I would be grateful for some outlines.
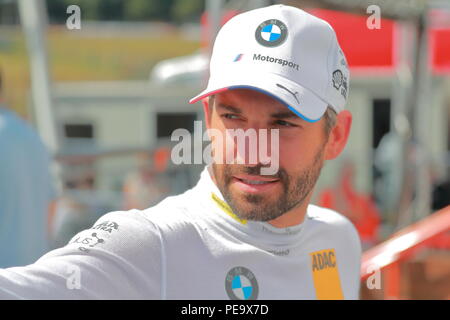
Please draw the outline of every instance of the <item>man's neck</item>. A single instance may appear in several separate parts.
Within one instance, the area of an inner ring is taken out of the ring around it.
[[[268,221],[268,223],[277,228],[283,228],[290,227],[301,224],[304,221],[312,192],[305,199],[302,204],[287,212],[275,219]]]

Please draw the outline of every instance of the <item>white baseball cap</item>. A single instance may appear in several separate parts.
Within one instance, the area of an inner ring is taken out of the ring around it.
[[[190,100],[189,103],[194,103],[210,95],[231,89],[246,88],[257,90],[276,98],[284,104],[293,112],[306,121],[313,122],[320,119],[329,105],[338,113],[344,109],[348,94],[349,71],[346,59],[340,47],[333,29],[327,22],[297,8],[283,5],[274,5],[239,14],[228,21],[221,29],[216,37],[210,62],[210,76],[206,90]]]

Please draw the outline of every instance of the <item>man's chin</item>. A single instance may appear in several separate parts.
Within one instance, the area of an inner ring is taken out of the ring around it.
[[[262,195],[242,194],[235,194],[234,192],[228,202],[232,209],[235,214],[241,219],[257,221],[265,221],[273,219],[271,218],[269,219],[264,216],[267,216],[261,212],[267,210],[267,208],[276,207],[276,201],[272,201],[269,198]]]
[[[251,193],[240,190],[232,189],[230,193],[234,203],[238,205],[242,208],[247,208],[251,210],[263,207],[266,207],[276,203],[276,200],[280,198],[282,195],[275,192],[261,193]]]

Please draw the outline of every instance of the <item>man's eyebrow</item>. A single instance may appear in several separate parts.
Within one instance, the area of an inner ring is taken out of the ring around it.
[[[279,111],[281,112],[276,112],[269,115],[273,118],[280,119],[300,119],[297,115],[290,111]],[[241,114],[242,113],[241,109],[222,103],[218,103],[217,106],[220,108],[225,109],[229,111],[237,114]]]
[[[297,115],[292,112],[288,111],[283,111],[279,112],[273,113],[270,115],[272,118],[281,119],[287,119],[300,118]]]
[[[217,106],[221,108],[225,109],[231,112],[238,113],[236,114],[241,114],[242,112],[241,110],[235,107],[221,103],[218,103]]]

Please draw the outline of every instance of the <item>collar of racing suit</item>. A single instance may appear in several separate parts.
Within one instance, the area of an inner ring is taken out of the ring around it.
[[[233,211],[224,198],[211,176],[212,171],[210,166],[206,166],[202,172],[197,187],[203,196],[200,197],[209,210],[215,214],[208,216],[222,227],[235,234],[237,230],[243,241],[260,244],[271,248],[276,247],[292,247],[298,245],[301,239],[308,222],[311,218],[307,213],[311,210],[309,205],[303,223],[297,225],[284,228],[278,228],[273,226],[267,222],[255,221],[242,219]]]

